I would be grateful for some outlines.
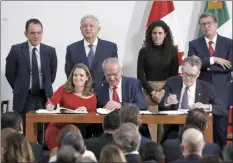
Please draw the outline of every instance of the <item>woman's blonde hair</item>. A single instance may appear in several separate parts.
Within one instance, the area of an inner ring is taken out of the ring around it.
[[[3,153],[3,161],[8,163],[12,163],[29,162],[33,162],[35,161],[31,146],[28,141],[24,136],[25,135],[20,134],[16,132],[11,134],[6,138],[6,141]]]
[[[126,159],[123,153],[116,145],[109,144],[105,146],[102,150],[100,154],[100,161],[99,161],[100,163],[109,162],[109,163],[112,162],[112,163],[115,162],[126,162]]]
[[[65,91],[70,93],[74,92],[74,87],[75,89],[73,82],[73,74],[76,69],[81,69],[85,71],[86,75],[88,78],[88,79],[85,84],[84,87],[84,89],[82,93],[83,96],[91,96],[92,94],[91,90],[92,86],[92,78],[90,72],[88,68],[85,64],[79,63],[75,65],[72,70],[67,80],[67,81],[64,86],[65,90]]]

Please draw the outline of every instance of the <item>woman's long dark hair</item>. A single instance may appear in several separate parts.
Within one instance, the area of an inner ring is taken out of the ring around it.
[[[161,20],[157,20],[157,21],[152,22],[148,27],[146,31],[146,34],[145,39],[143,45],[149,53],[153,53],[155,45],[154,44],[152,40],[152,32],[155,27],[159,27],[163,28],[164,32],[166,33],[166,37],[164,39],[163,43],[164,51],[164,55],[165,55],[170,58],[172,57],[172,54],[171,54],[174,48],[174,42],[172,34],[170,28],[165,22]]]

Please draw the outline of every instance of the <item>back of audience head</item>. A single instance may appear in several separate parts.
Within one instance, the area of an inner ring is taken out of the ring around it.
[[[84,162],[91,163],[98,162],[89,156],[83,156],[83,158],[81,162]]]
[[[185,130],[182,136],[182,141],[181,146],[183,153],[184,156],[193,155],[193,154],[196,155],[202,156],[202,151],[205,145],[204,138],[204,137],[201,131],[198,130],[193,128],[187,128],[189,129]]]
[[[198,161],[201,163],[221,163],[222,161],[220,157],[218,156],[205,156]]]
[[[139,152],[140,153],[141,161],[155,161],[159,163],[163,163],[165,160],[163,159],[165,159],[162,147],[161,146],[161,145],[155,142],[152,141],[144,144],[143,144]]]
[[[81,162],[82,160],[82,155],[76,151],[73,147],[68,145],[65,145],[63,146],[58,150],[57,155],[57,159],[56,163],[74,163]]]
[[[233,144],[231,141],[231,143],[226,145],[223,150],[223,160],[226,162],[233,162]]]
[[[100,156],[100,161],[99,161],[100,163],[103,162],[103,163],[106,162],[126,162],[126,161],[125,157],[123,153],[117,146],[110,144],[108,145],[106,145],[102,150]]]
[[[194,125],[198,128],[200,129],[198,130],[204,131],[206,128],[207,127],[208,113],[203,110],[203,109],[196,108],[194,109],[189,110],[187,116],[186,115],[186,120],[185,125]]]
[[[189,124],[191,125],[187,124],[189,125],[185,125],[181,131],[178,136],[178,138],[180,141],[181,143],[182,141],[182,137],[184,132],[188,129],[193,128],[200,131],[200,129],[195,125]]]
[[[125,123],[130,122],[136,125],[136,126],[140,126],[141,122],[140,116],[140,112],[138,108],[134,105],[133,104],[125,103],[121,108],[119,113],[120,115],[120,119],[121,123]]]
[[[5,128],[1,130],[1,145],[4,149],[6,139],[9,135],[17,131],[13,129],[8,127],[9,128]]]
[[[22,126],[23,122],[22,118],[20,114],[16,112],[7,112],[1,116],[1,130],[8,127],[15,129],[17,132],[22,133],[23,133],[23,128]]]
[[[84,144],[84,140],[83,139],[81,136],[76,134],[77,133],[67,132],[69,133],[65,134],[61,141],[59,148],[60,148],[64,145],[69,145],[73,147],[76,151],[82,154],[85,152],[86,148]]]
[[[58,136],[57,140],[58,144],[59,147],[60,145],[60,144],[63,138],[67,133],[71,132],[72,133],[76,133],[76,134],[81,136],[82,137],[81,133],[79,129],[79,127],[78,129],[75,125],[69,124],[63,127],[62,128],[59,133]]]
[[[125,153],[129,153],[134,151],[138,151],[139,146],[140,144],[141,136],[139,132],[137,127],[133,123],[127,122],[129,123],[124,123],[114,132],[113,137],[116,144],[120,147],[124,154]]]
[[[120,122],[119,111],[115,110],[111,112],[104,117],[103,128],[104,132],[112,132],[117,129],[119,128],[120,124]]]
[[[3,152],[3,158],[4,162],[11,163],[28,162],[33,162],[34,160],[34,158],[31,146],[27,140],[23,135],[16,132],[12,133],[6,138],[4,151]]]

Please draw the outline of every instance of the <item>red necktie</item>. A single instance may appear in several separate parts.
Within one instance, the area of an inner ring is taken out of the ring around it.
[[[214,56],[214,50],[212,46],[213,42],[214,41],[209,41],[209,54],[210,56]]]
[[[120,101],[118,95],[116,91],[117,87],[113,87],[113,91],[112,100],[118,102],[119,104]]]

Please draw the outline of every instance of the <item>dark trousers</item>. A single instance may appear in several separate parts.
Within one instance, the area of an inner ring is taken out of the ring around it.
[[[221,150],[223,150],[224,147],[226,143],[227,135],[228,120],[228,116],[223,116],[213,115],[213,127],[214,143],[218,144]]]
[[[28,95],[22,112],[20,112],[20,114],[23,120],[23,132],[25,136],[26,134],[26,114],[31,111],[35,111],[36,110],[45,108],[46,97],[45,94],[44,90],[42,89],[38,95],[32,95],[29,90]],[[37,126],[37,133],[38,143],[42,144],[43,136],[43,125],[42,123],[38,123]],[[48,124],[45,124],[45,129],[46,129]]]

